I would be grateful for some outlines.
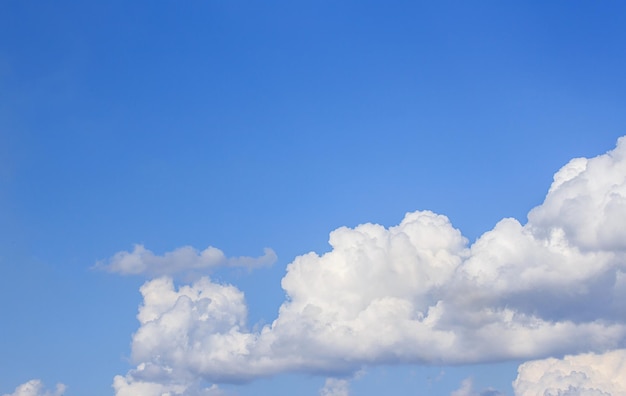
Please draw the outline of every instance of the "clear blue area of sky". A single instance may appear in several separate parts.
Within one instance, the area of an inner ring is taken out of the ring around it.
[[[110,396],[113,376],[129,370],[130,336],[139,327],[135,317],[141,298],[137,289],[145,279],[118,277],[89,269],[95,263],[139,242],[159,254],[184,245],[220,247],[228,256],[260,255],[264,247],[272,247],[280,257],[274,267],[254,272],[219,270],[212,278],[235,285],[245,291],[252,323],[271,323],[285,294],[279,285],[287,264],[302,253],[328,251],[328,233],[338,227],[370,222],[396,225],[407,211],[427,209],[446,215],[472,241],[505,216],[525,221],[528,210],[541,203],[556,170],[573,157],[598,155],[613,148],[618,137],[626,133],[626,3],[616,1],[528,2],[302,1],[4,1],[0,2],[0,357],[0,394],[34,377],[51,386],[60,381],[69,386],[68,395]],[[447,395],[470,375],[479,389],[494,387],[510,394],[517,362],[465,367],[374,367],[352,385],[355,395]],[[316,395],[324,378],[301,375],[285,375],[228,388],[245,395]]]

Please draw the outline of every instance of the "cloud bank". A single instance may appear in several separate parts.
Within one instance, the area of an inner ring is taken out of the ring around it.
[[[55,391],[50,391],[45,389],[44,384],[39,379],[34,379],[18,386],[13,393],[9,394],[5,394],[2,396],[62,396],[67,388],[65,385],[60,383],[56,385]]]
[[[146,275],[151,277],[174,274],[184,272],[202,271],[206,272],[219,267],[241,267],[251,269],[264,266],[269,266],[275,263],[277,259],[275,252],[271,249],[265,247],[263,256],[257,257],[243,257],[227,258],[221,250],[210,246],[201,252],[190,246],[186,246],[178,248],[161,256],[156,255],[141,244],[136,244],[131,252],[125,251],[118,252],[106,262],[97,263],[94,268],[124,275]]]
[[[243,293],[232,286],[215,284],[207,277],[177,288],[168,276],[147,281],[141,289],[144,300],[138,315],[140,327],[132,339],[132,358],[138,368],[115,378],[117,396],[127,387],[149,383],[161,386],[181,386],[201,380],[213,383],[246,381],[291,370],[337,377],[351,373],[363,366],[379,364],[457,364],[499,361],[509,359],[537,359],[557,355],[607,351],[623,346],[626,334],[626,221],[626,138],[620,138],[615,149],[596,158],[575,158],[558,171],[543,203],[530,211],[526,225],[513,218],[503,219],[471,245],[445,216],[428,211],[409,212],[399,224],[388,228],[375,224],[363,224],[353,228],[341,227],[330,234],[331,251],[322,255],[307,253],[291,262],[281,283],[287,297],[273,323],[253,332],[246,323],[247,310]],[[157,260],[141,251],[114,257],[108,265],[114,272],[168,274],[163,268],[196,268],[203,254],[176,251]],[[133,393],[142,396],[160,394],[147,390]],[[141,257],[142,266],[134,264],[130,257]]]

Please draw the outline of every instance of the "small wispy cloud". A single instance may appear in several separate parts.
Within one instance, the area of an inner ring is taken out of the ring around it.
[[[67,386],[61,383],[57,384],[54,391],[48,390],[45,387],[42,381],[38,379],[34,379],[18,386],[13,393],[9,394],[5,394],[2,396],[63,396],[67,388]]]
[[[269,248],[265,248],[262,257],[228,257],[219,249],[211,246],[201,251],[189,246],[184,246],[158,256],[140,244],[135,244],[132,251],[120,251],[107,260],[98,262],[93,268],[123,275],[144,275],[150,277],[166,275],[172,275],[184,272],[205,272],[221,267],[237,267],[251,269],[273,265],[277,259],[275,252]]]
[[[350,393],[349,388],[349,380],[345,379],[331,378],[327,378],[324,387],[320,390],[319,395],[322,396],[349,396]]]
[[[492,388],[488,388],[481,391],[476,391],[474,388],[474,381],[472,377],[469,377],[463,380],[459,388],[451,393],[450,396],[504,396],[504,393]]]
[[[473,380],[471,377],[464,379],[461,384],[460,388],[459,388],[451,393],[450,396],[477,396],[473,389]]]

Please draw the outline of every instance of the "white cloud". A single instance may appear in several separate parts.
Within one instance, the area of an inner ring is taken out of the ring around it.
[[[146,363],[149,370],[142,370],[147,378],[191,378],[196,371],[216,373],[216,378],[235,379],[244,374],[245,366],[239,367],[239,360],[245,359],[248,350],[255,340],[255,336],[246,331],[245,326],[247,311],[242,292],[232,286],[224,286],[213,283],[207,278],[202,278],[190,286],[185,286],[176,291],[171,278],[159,278],[148,282],[140,289],[145,301],[137,315],[142,327],[133,335],[132,356],[137,361]]]
[[[450,396],[503,396],[505,395],[501,392],[492,388],[488,388],[483,390],[484,391],[479,392],[474,389],[474,383],[473,378],[469,377],[463,380],[459,388],[451,393]]]
[[[13,393],[9,394],[5,394],[2,396],[62,396],[67,388],[65,385],[60,383],[56,385],[55,391],[50,391],[45,389],[44,385],[41,380],[34,379],[18,386]]]
[[[559,229],[573,245],[584,251],[622,251],[626,250],[626,210],[626,137],[621,137],[616,149],[604,155],[591,159],[578,158],[571,161],[556,174],[550,191],[543,204],[530,212],[529,219],[538,234],[545,234]]]
[[[320,391],[320,396],[349,396],[350,392],[349,391],[349,381],[346,379],[331,378],[327,378],[324,386]]]
[[[518,367],[518,376],[513,384],[516,396],[613,396],[626,394],[626,350],[621,349],[601,354],[590,353],[573,356],[566,356],[562,359],[556,359],[552,358],[527,362]]]
[[[622,346],[626,335],[625,305],[626,285],[626,175],[626,138],[621,138],[615,150],[596,158],[573,160],[558,172],[543,204],[532,210],[525,226],[514,219],[505,219],[471,245],[445,216],[426,211],[408,213],[399,225],[387,228],[373,224],[339,228],[330,234],[331,251],[322,255],[311,253],[297,257],[289,266],[281,284],[287,296],[274,322],[255,332],[246,327],[246,307],[243,294],[233,286],[219,285],[204,277],[191,285],[176,288],[169,277],[146,282],[141,291],[145,299],[138,316],[141,326],[133,338],[132,357],[139,368],[128,375],[138,381],[165,383],[193,381],[199,378],[213,382],[238,382],[292,370],[329,375],[346,375],[365,365],[391,363],[461,364],[513,359],[531,359],[563,354],[606,350]],[[110,266],[136,256],[145,268],[130,261],[122,266],[128,271],[175,267],[196,268],[195,264],[162,264],[176,262],[172,257],[193,257],[179,262],[195,263],[202,254],[175,251],[162,257],[127,254],[112,260]]]
[[[241,257],[227,258],[221,250],[210,246],[201,252],[190,246],[180,247],[159,257],[142,245],[136,244],[131,252],[122,251],[115,254],[106,262],[98,262],[94,268],[124,275],[137,275],[141,274],[151,276],[171,275],[176,273],[194,271],[207,271],[221,266],[253,268],[272,265],[276,261],[277,257],[274,251],[268,248],[264,249],[264,255],[259,257]]]
[[[116,396],[226,396],[227,394],[214,384],[209,387],[202,387],[198,380],[191,380],[182,382],[178,381],[166,381],[156,382],[146,381],[136,378],[142,376],[142,371],[146,370],[145,366],[140,365],[138,368],[125,376],[115,376],[112,387],[114,388]]]
[[[450,396],[476,396],[476,394],[473,389],[473,381],[471,377],[463,380],[461,384],[460,388],[452,392]]]

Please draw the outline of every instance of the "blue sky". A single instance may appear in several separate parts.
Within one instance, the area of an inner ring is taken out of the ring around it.
[[[144,361],[132,356],[133,335],[143,326],[137,320],[141,286],[155,274],[126,275],[112,268],[117,252],[131,252],[137,243],[159,256],[185,246],[220,249],[226,257],[189,274],[185,269],[173,276],[178,287],[207,275],[218,285],[231,284],[245,294],[248,330],[253,334],[277,319],[279,307],[287,301],[298,303],[296,280],[289,292],[280,287],[288,265],[309,252],[330,253],[329,232],[370,222],[392,228],[401,223],[406,213],[427,210],[444,216],[471,244],[505,218],[516,218],[523,226],[531,209],[543,203],[555,173],[575,157],[593,158],[615,148],[619,137],[626,134],[626,104],[624,4],[617,2],[384,2],[244,2],[240,1],[136,2],[24,2],[7,0],[0,3],[0,261],[0,393],[10,393],[29,380],[39,379],[51,390],[57,382],[67,385],[66,395],[112,395],[113,377],[126,375]],[[477,395],[489,389],[513,396],[512,383],[525,356],[495,354],[468,360],[454,353],[438,362],[415,353],[408,358],[381,352],[368,361],[361,356],[319,357],[328,367],[271,368],[237,385],[215,380],[221,373],[196,367],[191,380],[237,395],[318,395],[327,378],[349,379],[351,394]],[[532,359],[581,352],[605,352],[606,345],[583,345],[579,349],[536,350]],[[260,258],[268,247],[278,256],[271,266],[232,266],[236,257]],[[583,251],[592,245],[569,228],[564,219],[568,241]],[[316,290],[325,298],[336,291],[323,281]],[[537,214],[537,227],[556,222],[547,214]],[[542,319],[559,321],[570,311],[542,315]],[[348,371],[337,370],[337,359],[353,362]],[[611,245],[610,254],[619,256],[622,248]],[[610,242],[596,241],[599,249],[609,249]],[[472,377],[473,391],[461,385]],[[625,339],[617,337],[613,347],[622,347]],[[163,265],[183,266],[167,259]]]

